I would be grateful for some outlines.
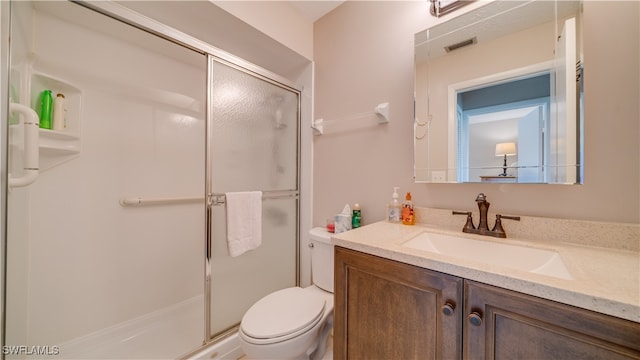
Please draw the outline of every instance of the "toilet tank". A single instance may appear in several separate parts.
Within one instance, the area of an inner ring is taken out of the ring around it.
[[[334,247],[331,241],[331,234],[324,228],[318,227],[310,230],[309,232],[311,244],[313,244],[313,248],[311,250],[311,272],[313,284],[326,291],[333,293],[334,291]]]

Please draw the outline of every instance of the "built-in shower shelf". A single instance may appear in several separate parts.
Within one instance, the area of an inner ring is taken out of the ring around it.
[[[60,141],[64,142],[71,141],[80,141],[80,136],[66,132],[52,130],[44,129],[40,129],[40,137],[45,139],[49,139],[53,141]]]
[[[39,140],[40,170],[43,171],[77,157],[80,153],[81,147],[81,139],[80,135],[81,123],[82,91],[77,87],[62,79],[32,69],[30,88],[31,107],[35,110],[38,102],[38,98],[43,90],[47,89],[52,91],[54,99],[58,93],[64,94],[66,106],[65,128],[59,131],[46,129],[40,129],[39,134]]]
[[[43,171],[62,163],[72,159],[80,154],[80,137],[76,135],[63,132],[43,129],[40,129],[39,147],[40,161],[40,170]]]
[[[75,148],[71,146],[67,147],[45,146],[47,145],[43,146],[40,146],[40,152],[45,154],[46,155],[72,155],[79,154],[79,151]]]

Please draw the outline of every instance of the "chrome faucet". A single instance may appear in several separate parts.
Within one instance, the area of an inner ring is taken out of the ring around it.
[[[493,237],[506,238],[506,233],[503,228],[501,223],[501,219],[506,219],[520,221],[520,216],[508,216],[497,214],[495,223],[493,229],[489,230],[487,217],[490,204],[487,200],[485,193],[479,193],[475,200],[478,206],[480,215],[480,221],[477,228],[474,226],[473,222],[472,211],[465,212],[453,211],[452,215],[467,215],[467,220],[462,231],[466,233],[471,233],[475,234],[493,236]]]

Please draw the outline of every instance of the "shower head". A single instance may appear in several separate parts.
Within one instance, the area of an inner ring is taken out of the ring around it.
[[[277,108],[274,116],[275,118],[275,128],[277,129],[281,129],[286,128],[287,124],[283,121],[283,117],[282,110],[279,108]]]
[[[285,101],[284,97],[278,94],[271,94],[267,96],[265,100],[265,103],[269,105],[279,105]]]

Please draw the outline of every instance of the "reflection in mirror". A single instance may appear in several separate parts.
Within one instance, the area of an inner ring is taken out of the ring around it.
[[[521,182],[546,182],[543,170],[544,156],[550,152],[544,149],[550,142],[544,136],[544,129],[550,126],[549,116],[551,75],[549,71],[538,73],[528,74],[524,77],[512,78],[497,84],[482,85],[482,87],[470,89],[458,89],[452,86],[456,97],[453,101],[457,114],[457,169],[457,182],[468,182],[478,179],[482,181]],[[506,153],[497,151],[499,144],[513,144],[513,149]],[[496,159],[495,156],[508,155],[509,159]],[[502,171],[495,171],[498,165],[503,166]]]
[[[580,1],[494,1],[415,35],[415,182],[492,182],[576,184],[582,182],[582,88],[581,9]],[[505,152],[503,144],[512,144],[515,149]]]

